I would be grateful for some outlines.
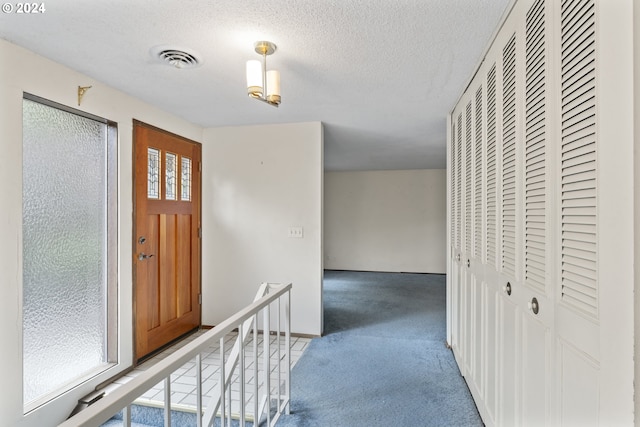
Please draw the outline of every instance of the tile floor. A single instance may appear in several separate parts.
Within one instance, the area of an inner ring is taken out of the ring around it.
[[[196,364],[194,359],[175,371],[171,376],[171,400],[173,409],[188,411],[195,411],[196,405]],[[203,407],[208,406],[211,396],[219,390],[220,370],[219,342],[211,347],[201,354],[202,365],[203,397]],[[192,340],[207,331],[203,330],[191,335],[180,342],[170,347],[138,366],[131,372],[115,381],[104,390],[108,392],[127,382]],[[254,372],[253,339],[251,335],[245,347],[245,385],[246,399],[245,410],[248,417],[252,418],[254,411]],[[164,402],[164,380],[146,392],[133,403],[163,408]],[[277,370],[278,350],[276,343],[277,337],[272,335],[270,347],[270,365],[271,369],[270,382],[273,395],[277,394],[278,386],[278,374]],[[292,368],[302,355],[311,339],[291,336],[291,364]],[[259,396],[264,387],[263,348],[262,335],[258,334],[258,378]],[[231,411],[233,415],[238,415],[240,406],[238,374],[237,369],[233,376],[232,391],[232,402]],[[237,333],[229,333],[224,340],[225,354],[229,354],[236,340]],[[285,338],[281,337],[280,342],[281,352],[280,357],[284,361]],[[281,373],[280,383],[282,388],[284,383],[285,373]]]

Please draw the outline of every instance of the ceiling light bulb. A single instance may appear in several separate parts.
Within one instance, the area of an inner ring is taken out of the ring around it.
[[[263,78],[262,65],[260,61],[256,60],[248,60],[246,66],[247,89],[249,96],[256,98],[262,97],[263,93]]]

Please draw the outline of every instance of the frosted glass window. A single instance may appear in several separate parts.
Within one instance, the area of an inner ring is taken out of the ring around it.
[[[166,182],[166,200],[177,200],[177,156],[172,153],[166,153],[166,168],[165,172]]]
[[[160,170],[160,151],[157,149],[148,147],[148,177],[147,190],[149,199],[160,199],[160,176],[159,178]]]
[[[186,201],[191,201],[191,159],[186,157],[181,157],[181,200]]]
[[[82,116],[28,99],[26,94],[23,103],[23,361],[23,394],[25,410],[52,398],[106,368],[114,354],[109,332],[114,320],[111,294],[115,280],[114,265],[115,213],[115,142],[112,137],[115,128],[109,123]]]

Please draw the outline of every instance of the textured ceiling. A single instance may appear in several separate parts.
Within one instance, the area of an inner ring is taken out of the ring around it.
[[[322,121],[325,125],[325,169],[331,170],[417,169],[445,167],[446,116],[469,79],[510,0],[108,0],[56,0],[45,3],[46,13],[32,15],[0,14],[0,37],[65,65],[203,127],[310,121]],[[246,94],[244,67],[246,60],[260,58],[252,49],[256,40],[270,40],[277,44],[279,50],[268,58],[268,66],[281,72],[282,103],[279,109],[250,99]],[[203,60],[202,66],[192,69],[176,69],[160,63],[151,57],[149,50],[157,45],[172,45],[197,52]]]

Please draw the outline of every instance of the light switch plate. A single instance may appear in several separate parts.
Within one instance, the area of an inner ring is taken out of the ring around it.
[[[303,238],[303,227],[289,227],[288,233],[288,237],[291,238]]]

